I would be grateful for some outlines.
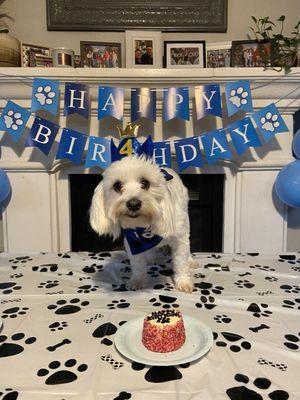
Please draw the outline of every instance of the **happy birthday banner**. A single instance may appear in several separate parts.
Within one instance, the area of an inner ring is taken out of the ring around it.
[[[234,159],[226,135],[228,131],[236,152],[240,157],[248,148],[263,146],[256,130],[260,132],[264,141],[269,142],[276,133],[289,131],[274,103],[267,106],[255,113],[253,111],[250,83],[246,80],[229,83],[225,85],[225,95],[228,117],[240,111],[250,113],[251,117],[247,116],[226,127],[196,136],[174,141],[177,164],[180,172],[191,166],[202,167],[204,162],[201,155],[201,143],[208,164],[212,165],[220,159]],[[113,141],[72,130],[61,126],[36,115],[25,143],[25,147],[38,147],[44,154],[48,155],[60,128],[62,132],[55,159],[68,159],[77,164],[81,163],[86,143],[88,142],[85,164],[87,168],[97,166],[104,169],[110,166]],[[34,79],[32,92],[31,113],[9,99],[0,117],[0,130],[6,131],[15,142],[19,140],[32,112],[43,110],[56,116],[59,110],[60,85],[58,81],[43,79]],[[198,121],[206,116],[211,115],[222,118],[221,91],[219,84],[210,84],[194,87],[196,117]],[[163,118],[165,122],[177,117],[188,121],[190,117],[189,103],[190,95],[188,87],[172,87],[163,89]],[[124,88],[104,86],[100,86],[98,92],[98,120],[108,117],[113,117],[122,122],[124,113]],[[78,114],[88,119],[90,113],[90,104],[89,87],[85,84],[71,83],[65,83],[64,108],[64,115]],[[156,88],[131,88],[131,118],[133,122],[141,118],[147,118],[156,122]],[[168,141],[154,142],[153,158],[160,166],[171,167],[171,147]]]

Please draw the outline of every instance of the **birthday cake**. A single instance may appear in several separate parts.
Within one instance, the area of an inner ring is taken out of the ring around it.
[[[167,309],[165,310],[155,311],[145,317],[143,322],[142,343],[149,351],[164,353],[177,350],[185,343],[185,329],[182,315],[180,311],[173,309]]]

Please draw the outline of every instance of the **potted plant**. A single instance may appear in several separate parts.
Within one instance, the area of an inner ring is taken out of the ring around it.
[[[2,6],[6,0],[0,0],[0,67],[20,67],[20,42],[15,38],[9,34],[9,30],[8,26],[5,21],[7,19],[13,19],[6,13],[5,13]]]
[[[276,20],[281,23],[279,30],[277,30],[276,24],[267,17],[257,19],[257,18],[253,16],[251,17],[255,25],[250,28],[254,34],[257,41],[260,42],[265,42],[267,41],[271,43],[271,55],[267,57],[263,60],[266,68],[270,67],[278,71],[284,70],[287,74],[293,65],[295,65],[297,58],[297,53],[300,42],[300,34],[299,30],[300,26],[300,20],[296,25],[291,33],[291,37],[288,37],[283,34],[283,27],[285,19],[285,15],[282,15]]]

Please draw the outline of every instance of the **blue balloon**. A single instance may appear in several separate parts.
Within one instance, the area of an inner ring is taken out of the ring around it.
[[[1,168],[0,170],[0,203],[4,201],[8,196],[10,192],[10,183],[7,174]]]
[[[295,160],[289,164],[284,167],[279,173],[276,179],[275,184],[275,189],[277,194],[281,201],[292,207],[300,207],[300,160]]]
[[[295,134],[293,139],[292,148],[295,155],[297,159],[300,159],[300,127]]]

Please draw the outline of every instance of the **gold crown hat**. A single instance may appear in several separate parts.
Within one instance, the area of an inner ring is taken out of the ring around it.
[[[128,122],[124,130],[123,127],[119,125],[117,125],[117,128],[121,139],[133,137],[137,137],[138,131],[138,130],[140,126],[139,124],[135,124],[131,122]]]

